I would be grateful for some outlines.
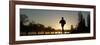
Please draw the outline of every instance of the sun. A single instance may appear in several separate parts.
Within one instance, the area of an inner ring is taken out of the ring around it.
[[[59,29],[62,30],[61,24],[54,23],[56,24],[51,26],[55,29]],[[64,26],[64,30],[70,30],[71,28],[70,24],[65,24]]]
[[[65,23],[64,29],[66,30],[70,30],[71,29],[70,25],[66,24]],[[62,29],[60,24],[59,26],[57,26],[58,29]]]
[[[61,26],[62,25],[55,25],[55,29],[62,29]],[[70,30],[70,26],[69,25],[65,25],[64,28],[66,30]]]

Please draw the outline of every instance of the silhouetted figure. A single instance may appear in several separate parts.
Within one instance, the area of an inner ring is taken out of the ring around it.
[[[64,33],[64,26],[66,23],[66,22],[63,17],[62,18],[59,23],[61,23],[62,31],[63,35]]]

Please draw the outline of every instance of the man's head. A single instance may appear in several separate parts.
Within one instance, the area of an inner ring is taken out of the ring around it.
[[[63,20],[64,20],[63,16],[62,19]]]

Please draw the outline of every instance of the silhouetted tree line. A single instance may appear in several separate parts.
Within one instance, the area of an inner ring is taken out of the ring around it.
[[[78,23],[76,28],[73,28],[73,25],[71,25],[71,33],[89,33],[90,31],[90,13],[87,17],[87,27],[86,25],[85,18],[83,18],[83,16],[82,12],[78,12],[78,19],[79,17]]]
[[[51,27],[50,26],[46,27],[42,24],[37,24],[33,22],[35,21],[29,22],[28,16],[24,15],[26,14],[21,14],[20,17],[20,34],[22,32],[27,33],[24,35],[28,35],[28,32],[36,32],[37,35],[39,31],[40,32],[48,32],[55,31],[55,29]]]

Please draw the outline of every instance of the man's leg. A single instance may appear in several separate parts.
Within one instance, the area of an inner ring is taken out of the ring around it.
[[[64,34],[64,29],[62,25],[62,34]]]

